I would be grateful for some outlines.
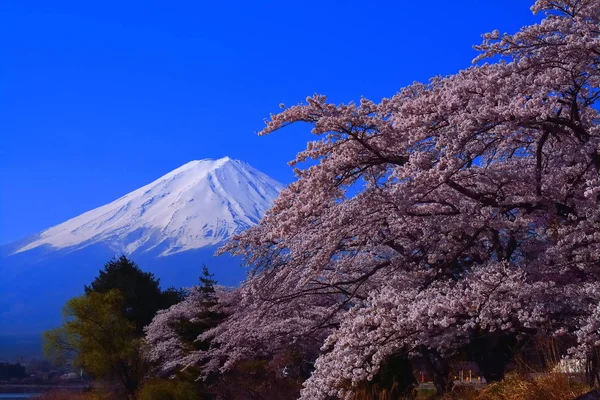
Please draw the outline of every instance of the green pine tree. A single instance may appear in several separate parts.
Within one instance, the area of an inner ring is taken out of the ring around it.
[[[136,333],[140,337],[143,333],[143,328],[150,323],[158,310],[167,308],[183,299],[182,292],[172,288],[162,291],[159,284],[160,280],[151,273],[142,271],[135,262],[123,255],[117,259],[114,258],[105,264],[104,268],[90,285],[84,287],[86,294],[94,293],[106,293],[115,289],[122,293],[124,300],[124,311],[126,318],[134,324]]]

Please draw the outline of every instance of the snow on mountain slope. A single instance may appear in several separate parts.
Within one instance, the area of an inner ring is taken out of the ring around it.
[[[155,181],[108,204],[87,212],[44,231],[17,249],[15,254],[48,244],[56,249],[70,248],[79,249],[98,243],[107,244],[113,251],[126,253],[156,251],[162,256],[220,243],[258,222],[282,189],[282,185],[244,162],[226,157],[215,160],[210,159],[189,162]]]

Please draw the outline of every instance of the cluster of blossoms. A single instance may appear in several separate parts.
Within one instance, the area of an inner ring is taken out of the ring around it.
[[[160,310],[145,329],[146,358],[156,369],[155,373],[159,375],[172,375],[177,371],[190,366],[202,365],[210,360],[207,349],[199,349],[193,344],[203,338],[196,337],[186,338],[182,331],[182,327],[186,324],[203,324],[209,327],[215,323],[209,319],[214,315],[231,315],[237,304],[239,292],[223,287],[216,286],[213,293],[208,294],[212,297],[207,299],[207,294],[200,285],[190,288],[184,300],[164,310]]]
[[[576,351],[587,356],[600,342],[600,135],[598,103],[600,96],[600,3],[596,0],[538,0],[531,10],[546,13],[545,19],[512,35],[495,32],[485,35],[477,61],[494,59],[493,63],[477,64],[454,75],[412,85],[377,104],[364,98],[359,104],[331,104],[318,95],[271,117],[261,134],[268,134],[299,121],[311,124],[314,135],[321,136],[296,157],[293,166],[312,159],[311,167],[296,170],[298,179],[284,190],[259,225],[241,234],[221,250],[244,256],[252,269],[252,275],[238,291],[239,303],[229,318],[206,335],[217,344],[210,354],[215,366],[226,369],[238,360],[294,343],[319,353],[312,377],[306,381],[302,399],[350,398],[355,384],[372,378],[391,355],[404,354],[409,358],[431,353],[443,359],[452,355],[482,332],[504,332],[516,335],[537,332],[570,336],[580,344]]]

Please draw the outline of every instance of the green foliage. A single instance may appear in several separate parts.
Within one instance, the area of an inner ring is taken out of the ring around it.
[[[195,385],[190,382],[175,380],[151,380],[146,382],[138,393],[137,400],[196,400],[201,398]]]
[[[160,288],[160,280],[154,277],[152,273],[142,271],[135,262],[131,261],[125,256],[111,260],[105,264],[104,269],[99,271],[99,275],[89,286],[85,286],[85,294],[96,293],[104,293],[117,288],[124,296],[122,309],[127,319],[134,323],[136,335],[141,336],[143,332],[143,328],[150,323],[158,310],[167,308],[183,299],[182,291],[170,288],[163,292]]]
[[[139,344],[136,336],[135,325],[124,316],[122,312],[125,302],[124,296],[117,290],[112,290],[105,293],[97,293],[91,292],[86,295],[70,299],[63,309],[63,322],[62,326],[44,333],[44,349],[46,356],[56,362],[62,362],[74,356],[74,364],[82,368],[94,378],[117,380],[125,393],[132,395],[144,373],[144,366],[139,354]]]

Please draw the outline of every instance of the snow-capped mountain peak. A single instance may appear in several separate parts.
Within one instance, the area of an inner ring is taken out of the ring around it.
[[[100,243],[107,245],[114,251],[129,254],[136,252],[156,251],[162,256],[222,243],[233,235],[257,223],[282,189],[282,185],[244,162],[226,157],[218,159],[209,159],[192,161],[168,173],[155,181],[132,192],[106,205],[97,208],[43,231],[17,249],[15,254],[48,244],[56,249],[70,248],[77,249]]]

